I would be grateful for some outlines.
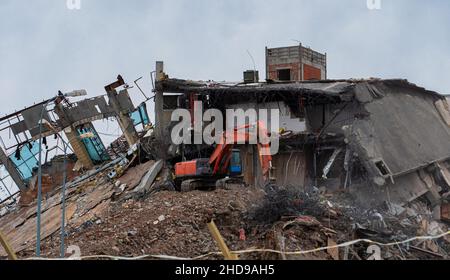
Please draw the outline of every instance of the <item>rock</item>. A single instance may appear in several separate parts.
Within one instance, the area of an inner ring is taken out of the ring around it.
[[[311,192],[313,195],[317,195],[320,194],[320,189],[314,186],[313,185]]]
[[[406,212],[409,218],[410,217],[417,217],[418,215],[418,214],[415,210],[411,208],[407,208],[406,211]]]
[[[432,215],[434,220],[439,221],[441,220],[441,205],[438,205],[433,208],[433,210]]]
[[[137,235],[138,231],[137,233],[137,230],[133,229],[135,230],[128,231],[127,235],[129,236],[133,236]]]
[[[118,247],[114,246],[113,245],[112,250],[118,253],[120,253],[120,249]]]
[[[172,207],[172,204],[168,202],[166,202],[164,203],[166,207]]]
[[[326,203],[329,208],[334,208],[334,206],[331,202],[327,200]]]
[[[164,215],[162,215],[158,217],[158,221],[161,222],[162,222],[166,219]]]
[[[391,203],[387,203],[387,206],[389,210],[389,214],[396,216],[400,215],[406,211],[407,210],[403,207],[397,204]]]
[[[317,227],[321,226],[321,224],[316,218],[309,216],[300,216],[295,219],[295,220],[288,222],[284,224],[283,229],[285,229],[290,226],[296,225],[310,227]]]
[[[121,186],[121,183],[118,179],[115,183],[115,187],[118,188]]]
[[[433,221],[428,225],[428,229],[427,233],[432,236],[436,236],[441,234],[444,233],[444,232],[441,227],[441,226],[438,222],[434,221]]]
[[[400,225],[402,225],[404,227],[409,227],[413,226],[413,223],[408,219],[403,219],[402,221],[401,219]]]

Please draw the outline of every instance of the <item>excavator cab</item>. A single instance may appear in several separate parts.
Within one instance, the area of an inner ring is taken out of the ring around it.
[[[229,175],[233,177],[234,176],[238,176],[242,175],[242,163],[240,151],[239,149],[233,149],[232,152],[232,154],[230,162],[230,166]]]

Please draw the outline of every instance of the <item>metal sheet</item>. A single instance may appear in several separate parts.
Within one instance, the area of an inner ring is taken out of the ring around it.
[[[75,103],[73,107],[67,110],[69,115],[70,115],[71,121],[75,124],[79,125],[90,121],[93,119],[100,119],[111,116],[114,113],[112,108],[107,104],[105,99],[102,95],[91,99],[85,100]]]
[[[44,105],[39,106],[33,107],[22,112],[22,115],[24,119],[26,125],[29,130],[31,130],[37,128],[39,123],[41,114],[43,109],[44,109],[44,111],[42,115],[44,120],[45,119],[51,121],[50,117],[48,113],[44,108]],[[38,132],[36,133],[36,130],[32,130],[37,134]]]
[[[129,113],[133,111],[135,109],[133,104],[128,93],[129,92],[125,90],[121,90],[117,96],[117,98],[119,102],[119,104],[122,110]]]
[[[21,121],[17,123],[11,125],[11,129],[15,135],[17,135],[23,133],[29,129],[27,127],[25,121]]]

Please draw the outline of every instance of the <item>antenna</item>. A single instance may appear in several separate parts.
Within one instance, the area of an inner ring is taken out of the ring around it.
[[[138,81],[139,81],[144,77],[141,77],[137,79],[134,81],[134,83],[138,88],[139,90],[145,98],[147,102],[149,99],[147,96],[141,88],[138,83]]]
[[[254,76],[254,82],[256,79],[256,64],[254,58],[248,49],[247,48],[247,52],[251,59],[253,64]],[[260,81],[255,81],[258,82]]]

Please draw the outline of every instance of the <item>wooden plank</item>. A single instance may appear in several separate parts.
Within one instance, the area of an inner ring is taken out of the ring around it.
[[[330,256],[335,260],[339,260],[340,259],[339,254],[339,248],[328,248],[327,251]],[[332,247],[337,246],[337,244],[333,239],[329,238],[328,239],[328,247]]]
[[[441,205],[441,220],[446,222],[450,222],[450,203],[445,203]]]
[[[157,177],[159,173],[164,165],[164,163],[161,159],[154,164],[142,179],[140,184],[134,189],[132,193],[144,193],[149,190],[151,186]]]
[[[9,258],[12,260],[17,260],[17,257],[14,251],[7,241],[5,236],[3,235],[1,231],[0,232],[0,245],[2,245],[4,249],[7,253]]]
[[[110,200],[106,200],[95,207],[88,212],[81,216],[75,217],[70,221],[70,227],[75,228],[79,227],[85,223],[89,221],[92,221],[98,218],[99,218],[103,217],[106,212],[108,211],[110,204]]]
[[[212,235],[221,251],[224,256],[225,260],[238,260],[238,256],[235,254],[231,253],[231,252],[223,239],[223,238],[213,220],[209,224],[208,222],[208,227]]]
[[[26,249],[32,248],[36,241],[36,217],[28,219],[20,226],[16,228],[9,233],[5,233],[10,242],[11,246],[15,252],[20,252]],[[41,239],[43,240],[60,229],[61,223],[61,216],[62,214],[61,207],[58,205],[42,213],[41,220]],[[77,208],[77,206],[73,203],[68,203],[66,210],[66,220],[69,220],[74,214]],[[5,256],[6,252],[0,248],[0,256]]]
[[[411,245],[409,246],[410,248],[423,253],[429,254],[429,255],[441,258],[444,258],[444,256],[440,254],[429,251],[418,247],[412,246]]]

